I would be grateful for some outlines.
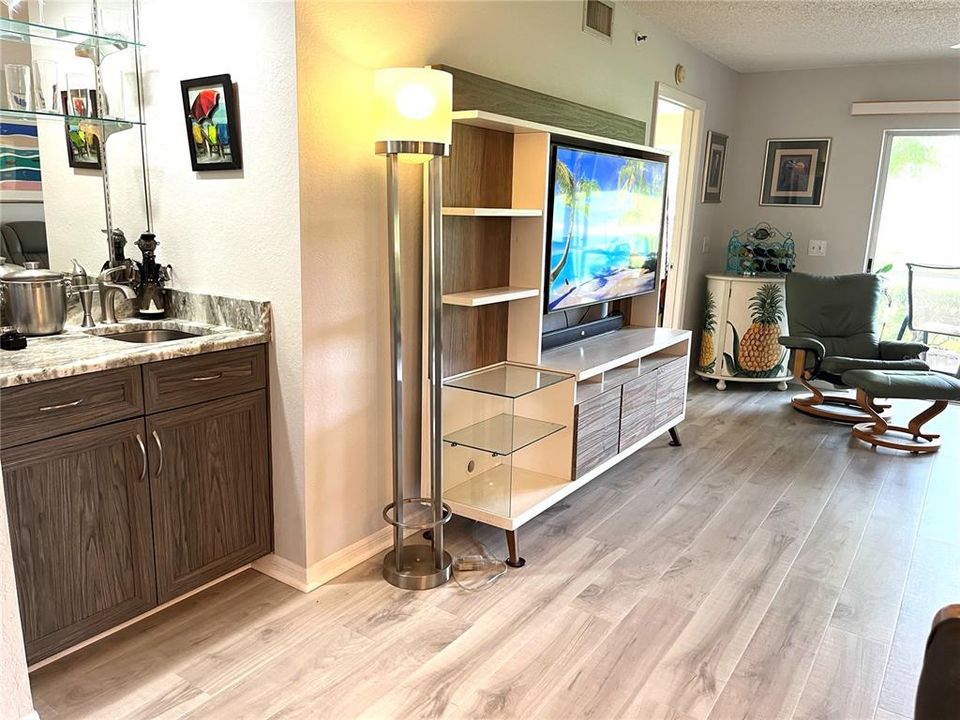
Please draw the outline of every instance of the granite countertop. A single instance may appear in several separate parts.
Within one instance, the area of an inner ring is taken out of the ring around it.
[[[17,351],[0,351],[0,388],[9,387],[58,378],[264,343],[271,341],[270,306],[268,302],[239,300],[180,292],[175,295],[168,313],[176,316],[161,320],[126,319],[115,325],[99,325],[88,330],[69,322],[78,318],[70,316],[62,334],[28,338],[28,348]],[[155,343],[133,343],[116,340],[103,336],[111,333],[154,328],[174,329],[197,333],[198,337]]]

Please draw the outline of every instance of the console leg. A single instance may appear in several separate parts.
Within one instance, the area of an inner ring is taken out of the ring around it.
[[[522,568],[525,564],[525,559],[519,556],[516,531],[505,530],[509,556],[509,558],[505,561],[508,566],[514,568]]]
[[[780,381],[777,385],[777,390],[781,391],[785,391],[789,388],[788,387],[787,383],[784,381]]]
[[[433,531],[431,530],[427,530],[422,533],[422,537],[426,540],[432,541],[433,539]]]
[[[678,447],[682,446],[676,427],[671,427],[668,431],[671,438],[669,445],[674,447]]]
[[[716,385],[716,389],[720,391],[724,391],[726,388],[726,384],[725,380],[721,379],[717,381]]]

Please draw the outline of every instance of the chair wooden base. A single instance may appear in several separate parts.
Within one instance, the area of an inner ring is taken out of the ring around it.
[[[949,404],[945,401],[936,401],[929,407],[911,419],[907,427],[888,424],[886,419],[872,411],[873,399],[862,390],[857,389],[857,399],[865,413],[871,415],[871,421],[855,425],[852,431],[854,436],[876,447],[880,446],[909,452],[916,454],[937,452],[941,446],[940,435],[922,432],[922,426],[941,413]]]
[[[799,376],[799,380],[803,386],[809,390],[809,394],[796,395],[791,400],[791,404],[796,410],[811,416],[838,422],[850,424],[863,423],[867,421],[873,421],[875,417],[890,419],[890,405],[881,405],[870,399],[871,412],[867,413],[863,410],[857,398],[847,394],[825,393],[810,383],[806,378]]]

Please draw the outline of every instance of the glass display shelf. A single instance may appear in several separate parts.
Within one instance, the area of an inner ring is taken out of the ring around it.
[[[83,55],[97,48],[105,54],[124,50],[130,47],[144,47],[143,43],[131,39],[119,33],[96,34],[61,28],[18,20],[0,18],[0,40],[8,40],[18,42],[26,42],[35,41],[68,44],[78,48],[84,48],[78,54]]]
[[[133,126],[146,125],[142,121],[115,117],[94,117],[71,115],[44,110],[23,110],[12,108],[0,107],[0,115],[4,118],[22,118],[42,120],[65,120],[77,123],[90,123],[119,130],[126,129]]]
[[[443,436],[444,441],[454,446],[460,445],[502,456],[509,455],[563,429],[565,425],[506,413],[502,413],[495,416]]]
[[[445,491],[444,499],[452,508],[455,513],[470,516],[470,513],[464,513],[462,507],[473,508],[487,514],[506,518],[517,517],[569,485],[570,480],[507,465],[500,464]]]
[[[491,367],[462,375],[445,381],[443,386],[514,399],[541,390],[574,377],[570,374],[554,372],[505,362]]]

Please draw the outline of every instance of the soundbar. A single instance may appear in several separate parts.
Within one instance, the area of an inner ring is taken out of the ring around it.
[[[542,351],[618,330],[624,326],[624,319],[622,314],[616,314],[598,320],[592,321],[569,327],[543,333],[541,343]]]

